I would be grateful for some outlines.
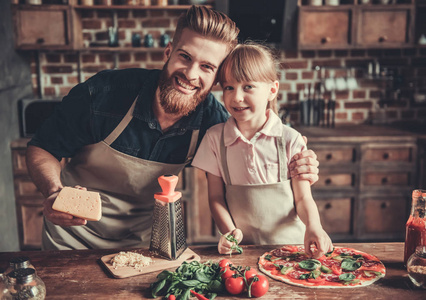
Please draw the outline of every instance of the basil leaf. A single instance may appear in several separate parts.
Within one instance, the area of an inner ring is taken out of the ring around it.
[[[154,288],[152,290],[152,294],[153,298],[155,298],[158,292],[165,286],[166,280],[167,279],[164,279],[160,281],[155,285],[154,284]]]
[[[345,285],[349,285],[358,283],[360,280],[358,279],[357,279],[350,281],[342,283]]]
[[[334,247],[331,251],[326,253],[325,255],[326,257],[330,257],[334,251]]]
[[[332,272],[333,271],[329,268],[323,265],[322,264],[320,268],[321,272],[326,273],[327,273],[327,274]]]
[[[360,262],[358,262],[352,259],[344,258],[341,264],[341,268],[344,270],[351,271],[353,271],[361,267],[362,263]]]
[[[314,270],[321,264],[318,260],[312,259],[307,259],[309,260],[305,260],[298,263],[299,267],[300,267],[307,270]]]
[[[264,260],[271,261],[272,257],[273,256],[269,254],[264,257],[266,259]]]
[[[222,281],[216,280],[212,280],[208,285],[208,290],[215,293],[219,293],[223,291],[223,286],[221,282]]]
[[[206,297],[207,298],[211,300],[215,299],[217,295],[216,293],[209,293],[205,295]]]
[[[310,278],[311,278],[315,279],[319,277],[321,273],[321,271],[317,270],[313,270],[315,271],[310,272]]]
[[[311,273],[306,273],[308,274],[304,274],[300,275],[299,279],[302,280],[309,278],[310,274]]]
[[[159,275],[158,273],[157,277],[160,281],[161,280],[162,280],[168,277],[173,274],[173,272],[166,270],[162,271]]]
[[[182,281],[182,284],[188,287],[193,287],[200,283],[200,281],[196,280],[184,280],[186,281]]]
[[[184,293],[181,295],[182,296],[178,298],[182,300],[187,300],[189,299],[191,295],[190,291],[191,289],[189,288],[187,289],[186,289]]]
[[[339,276],[339,280],[346,281],[350,281],[356,278],[356,276],[354,274],[350,273],[344,273],[340,275]]]
[[[291,266],[287,266],[287,267],[282,265],[274,264],[275,267],[280,270],[281,274],[286,274],[289,269],[293,269],[293,267]]]
[[[195,274],[195,279],[199,281],[204,283],[208,283],[212,280],[212,276],[209,276],[201,270],[198,270]]]

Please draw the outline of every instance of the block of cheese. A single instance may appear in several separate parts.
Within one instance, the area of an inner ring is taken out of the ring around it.
[[[59,193],[53,204],[52,208],[55,210],[67,213],[77,217],[92,221],[99,221],[102,215],[101,208],[101,201],[99,193],[95,192],[87,191],[75,188],[69,187],[64,187]]]

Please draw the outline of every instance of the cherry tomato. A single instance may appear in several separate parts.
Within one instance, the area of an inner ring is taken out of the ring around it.
[[[236,277],[232,276],[228,278],[227,278],[225,282],[225,287],[228,292],[233,295],[237,295],[242,293],[244,290],[245,285],[243,277]]]
[[[171,294],[170,296],[169,294],[168,300],[176,300],[176,297],[175,296]]]
[[[267,293],[267,292],[269,288],[269,283],[266,277],[262,275],[259,274],[251,278],[249,282],[249,285],[251,285],[251,296],[256,297],[260,297]]]
[[[237,272],[233,270],[232,271],[228,264],[228,266],[226,267],[221,269],[221,272],[223,272],[222,276],[221,274],[221,278],[225,281],[228,278],[235,274]]]
[[[247,281],[248,280],[252,277],[258,274],[256,270],[252,268],[248,267],[248,269],[246,269],[244,275],[245,273],[245,277]]]
[[[223,269],[223,268],[228,266],[228,265],[233,263],[228,259],[222,259],[221,261],[220,259],[219,266],[219,267]]]

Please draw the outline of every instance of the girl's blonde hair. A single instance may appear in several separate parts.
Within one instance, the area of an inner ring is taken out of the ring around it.
[[[231,51],[238,43],[238,38],[239,30],[235,23],[225,14],[208,8],[204,6],[198,6],[192,5],[187,11],[179,17],[173,39],[173,45],[177,45],[182,34],[183,29],[187,28],[207,38],[213,39],[225,44],[228,46],[228,50]]]
[[[245,81],[272,82],[280,79],[277,72],[277,60],[271,49],[261,44],[249,41],[236,46],[227,57],[224,61],[218,73],[218,80],[221,85],[228,79],[232,78],[239,82]],[[277,104],[277,100],[276,98],[268,102],[267,108],[271,108],[276,114],[278,111]]]

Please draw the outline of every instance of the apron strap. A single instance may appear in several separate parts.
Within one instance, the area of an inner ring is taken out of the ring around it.
[[[107,145],[111,145],[127,126],[129,124],[133,117],[133,113],[138,97],[138,95],[124,117],[115,129],[106,137],[104,141]]]
[[[284,138],[284,133],[285,131],[283,130],[282,136],[278,138],[276,138],[277,149],[278,153],[279,165],[279,182],[283,182],[283,181],[287,180],[287,164],[286,151],[285,153],[286,148],[284,144],[285,139]]]
[[[232,186],[230,177],[229,172],[227,161],[227,150],[224,143],[224,132],[225,126],[223,126],[223,128],[221,138],[220,151],[222,166],[224,170],[224,175],[226,183],[227,184]]]
[[[190,162],[194,157],[198,140],[199,134],[199,130],[193,130],[189,147],[186,160],[185,162],[186,164]]]

